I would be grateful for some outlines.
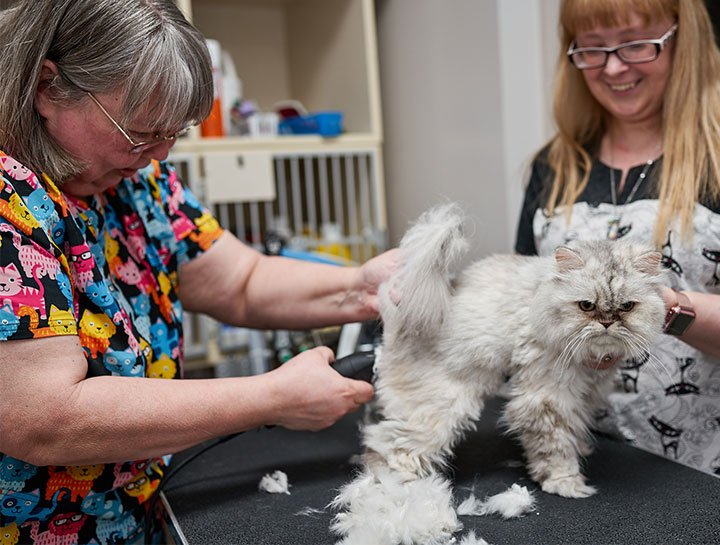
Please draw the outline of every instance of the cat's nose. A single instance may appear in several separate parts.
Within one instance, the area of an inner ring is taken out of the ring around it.
[[[612,321],[600,321],[601,325],[602,325],[607,329],[615,322],[611,320]]]

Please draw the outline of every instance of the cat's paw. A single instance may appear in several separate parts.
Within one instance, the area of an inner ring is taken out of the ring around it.
[[[591,496],[597,492],[596,488],[586,484],[584,478],[580,475],[571,476],[567,475],[565,476],[548,478],[541,483],[541,487],[544,492],[550,493],[570,498],[583,498]]]

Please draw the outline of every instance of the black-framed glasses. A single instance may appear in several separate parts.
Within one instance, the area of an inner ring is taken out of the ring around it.
[[[174,134],[167,136],[162,136],[156,133],[151,140],[140,142],[136,142],[119,124],[107,111],[93,94],[92,92],[86,91],[85,92],[128,141],[132,147],[130,153],[138,153],[144,151],[157,144],[163,142],[176,139],[188,133],[190,129],[199,124],[198,122],[190,122]]]
[[[620,44],[613,48],[599,47],[576,48],[576,39],[570,45],[567,54],[571,62],[576,68],[583,70],[600,68],[605,66],[610,54],[616,54],[621,61],[628,64],[637,64],[655,61],[676,32],[678,27],[675,22],[664,35],[657,39],[634,41]]]

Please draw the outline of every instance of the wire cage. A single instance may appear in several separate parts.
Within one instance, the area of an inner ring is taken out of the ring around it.
[[[250,245],[262,252],[269,233],[281,238],[287,250],[300,254],[324,256],[339,264],[361,263],[387,249],[387,237],[378,172],[378,157],[372,149],[346,152],[290,153],[277,153],[272,156],[275,200],[223,202],[208,202],[201,161],[195,154],[173,154],[170,159],[183,180],[215,215],[222,226]],[[250,330],[225,326],[205,316],[187,313],[184,320],[186,369],[194,364],[215,366],[249,352],[251,339],[257,344],[257,335]],[[252,366],[252,372],[260,372],[262,366]]]

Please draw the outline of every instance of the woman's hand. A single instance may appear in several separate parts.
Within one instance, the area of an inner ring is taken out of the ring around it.
[[[372,399],[374,392],[372,385],[367,382],[345,378],[331,368],[330,364],[334,361],[333,351],[326,347],[318,347],[313,349],[303,352],[267,374],[267,378],[272,378],[271,396],[276,396],[274,414],[269,416],[268,423],[282,426],[289,429],[315,431],[328,427],[348,413],[356,411],[365,403]]]
[[[357,279],[354,284],[352,294],[359,298],[361,304],[372,313],[376,314],[379,312],[378,307],[378,289],[381,284],[390,278],[402,265],[402,254],[400,250],[396,248],[387,251],[369,260],[357,269]]]

